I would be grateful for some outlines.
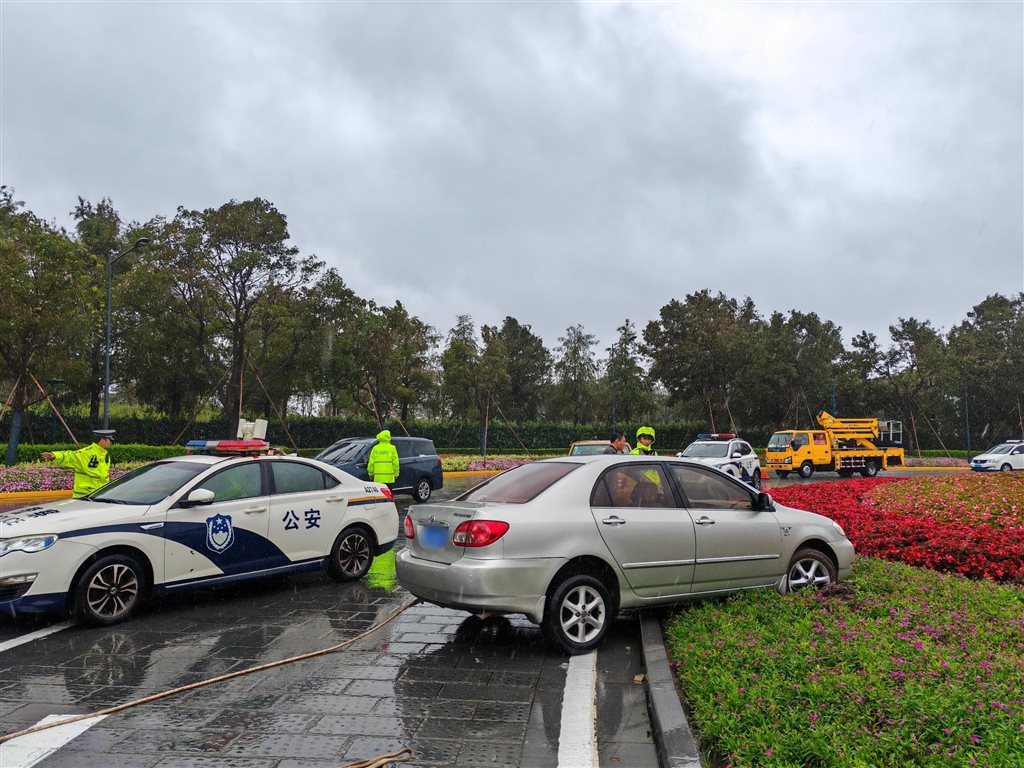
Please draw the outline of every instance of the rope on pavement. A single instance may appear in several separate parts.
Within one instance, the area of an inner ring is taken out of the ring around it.
[[[407,747],[395,752],[380,755],[374,758],[369,758],[350,763],[342,768],[387,768],[392,764],[409,762],[413,758],[413,753],[411,749]]]
[[[172,689],[97,711],[43,724],[0,736],[0,744],[15,738],[86,719],[113,714],[139,705],[156,701],[174,695],[256,672],[270,669],[287,664],[320,656],[340,650],[384,627],[403,613],[422,601],[416,598],[394,612],[382,621],[356,636],[340,643],[326,648],[224,674],[216,677]],[[369,763],[365,768],[373,768],[387,763]],[[395,757],[384,755],[374,760],[386,757],[395,762]],[[364,768],[361,763],[357,763],[358,768]]]

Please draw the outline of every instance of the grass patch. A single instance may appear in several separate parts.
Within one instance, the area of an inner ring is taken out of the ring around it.
[[[947,575],[871,558],[857,559],[852,582],[821,591],[782,596],[768,590],[745,593],[722,603],[691,604],[667,621],[666,632],[670,656],[703,747],[723,766],[858,766],[989,766],[993,768],[1019,768],[1024,760],[1024,589]]]

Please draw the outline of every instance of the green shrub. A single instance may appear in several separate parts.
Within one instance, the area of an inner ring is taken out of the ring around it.
[[[783,597],[770,590],[745,593],[725,602],[709,602],[683,608],[666,623],[668,649],[703,748],[729,766],[805,766],[828,767],[988,765],[992,768],[1017,768],[1024,753],[1024,728],[1021,724],[1021,659],[1024,655],[1024,590],[869,558],[856,560],[853,581],[821,592],[807,591]]]
[[[111,461],[115,466],[133,462],[148,462],[156,460],[185,454],[185,446],[162,446],[115,443],[111,450]],[[75,450],[75,446],[70,443],[48,444],[23,444],[18,445],[17,456],[17,463],[36,462],[42,461],[39,454],[45,451],[64,451]],[[7,445],[0,447],[0,456],[6,456]],[[89,444],[83,442],[83,447]]]

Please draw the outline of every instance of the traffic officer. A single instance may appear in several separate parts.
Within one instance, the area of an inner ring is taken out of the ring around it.
[[[58,466],[74,469],[73,498],[80,498],[96,490],[109,483],[110,456],[109,452],[114,440],[115,430],[92,430],[96,439],[90,446],[72,451],[46,451],[41,453],[41,459],[52,461]]]
[[[655,439],[655,431],[653,427],[647,426],[641,426],[636,433],[637,445],[631,452],[632,455],[658,455],[651,447]]]
[[[367,469],[370,480],[378,483],[393,484],[400,473],[400,462],[396,448],[391,442],[391,434],[389,430],[383,430],[376,435],[377,442],[370,451]]]

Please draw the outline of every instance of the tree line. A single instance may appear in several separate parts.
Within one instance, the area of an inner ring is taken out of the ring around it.
[[[641,328],[627,317],[606,349],[580,325],[569,325],[550,350],[526,321],[510,316],[491,326],[464,315],[444,334],[410,313],[400,300],[388,305],[357,297],[337,270],[291,246],[286,216],[266,200],[231,201],[202,211],[179,208],[173,217],[126,223],[110,200],[77,200],[71,232],[32,214],[6,186],[0,190],[0,380],[11,410],[25,413],[49,391],[99,417],[102,400],[107,260],[144,236],[151,242],[114,266],[111,382],[119,403],[135,403],[154,415],[187,422],[201,408],[214,406],[233,424],[241,415],[276,419],[296,412],[372,420],[378,424],[431,420],[484,428],[490,423],[560,422],[575,425],[702,422],[712,431],[759,431],[811,425],[822,408],[850,417],[876,416],[902,420],[908,447],[962,448],[971,434],[976,445],[1024,432],[1024,294],[987,296],[946,332],[918,318],[898,318],[885,340],[863,330],[846,345],[840,327],[810,311],[760,313],[752,301],[703,290],[670,301]]]

